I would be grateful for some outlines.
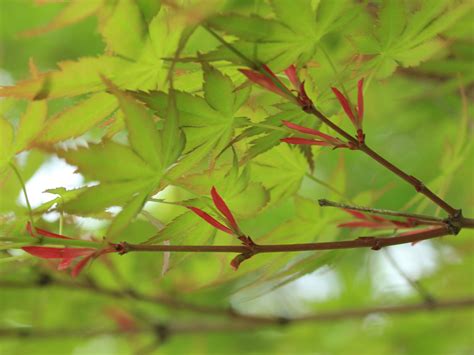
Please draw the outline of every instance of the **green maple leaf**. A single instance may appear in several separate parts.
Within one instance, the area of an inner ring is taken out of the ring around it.
[[[276,19],[268,19],[254,15],[246,16],[235,14],[227,14],[215,16],[208,21],[209,25],[230,35],[236,36],[238,40],[233,42],[232,46],[249,58],[258,63],[262,62],[271,66],[273,70],[277,71],[287,68],[290,64],[305,63],[312,58],[321,40],[327,35],[347,23],[354,16],[355,12],[351,10],[347,1],[336,1],[328,0],[320,2],[317,6],[313,6],[311,0],[298,0],[289,2],[285,0],[272,0],[271,4],[276,15]],[[204,56],[208,60],[220,60],[225,59],[238,64],[246,64],[227,47],[223,46]]]
[[[446,46],[445,42],[436,36],[446,30],[467,13],[473,6],[473,2],[463,2],[456,4],[446,0],[433,0],[425,1],[419,10],[410,14],[407,3],[394,0],[390,0],[385,2],[379,13],[379,22],[375,32],[372,36],[353,37],[354,42],[362,54],[374,56],[375,57],[364,65],[363,71],[370,71],[374,70],[378,78],[384,78],[390,76],[398,66],[407,67],[416,66],[432,57]]]
[[[111,93],[118,99],[128,133],[129,146],[106,140],[98,144],[72,151],[57,151],[58,156],[62,157],[69,163],[78,167],[79,171],[86,177],[93,180],[98,180],[100,184],[85,189],[68,201],[61,205],[62,210],[76,214],[88,214],[101,212],[106,208],[112,206],[123,206],[122,210],[113,220],[107,232],[108,237],[112,238],[120,233],[142,209],[149,196],[158,186],[168,166],[173,164],[180,154],[184,145],[183,137],[179,130],[179,125],[174,102],[174,96],[170,94],[169,101],[167,119],[161,131],[156,128],[153,115],[142,105],[108,81],[104,80],[108,86]]]
[[[165,7],[158,12],[159,7],[148,5],[129,0],[120,0],[115,3],[107,4],[98,1],[94,2],[95,10],[100,19],[99,29],[105,40],[110,55],[81,58],[77,60],[58,63],[59,70],[39,74],[30,79],[18,82],[15,86],[0,87],[0,96],[24,98],[31,100],[53,99],[88,94],[86,98],[46,121],[41,130],[35,138],[35,144],[39,146],[48,146],[60,141],[80,136],[114,113],[118,106],[116,98],[105,91],[107,88],[100,76],[105,76],[121,89],[136,90],[151,90],[165,85],[168,75],[168,67],[163,58],[172,56],[179,46],[183,44],[191,32],[185,29],[185,24],[171,16]],[[78,4],[76,0],[68,5],[51,26],[55,28],[79,20],[85,11],[78,13],[78,18],[74,17],[74,12]],[[123,121],[118,120],[111,129],[110,136],[124,128]],[[146,8],[147,16],[151,16],[150,21],[144,22],[142,8]],[[123,26],[123,19],[127,19],[127,26]],[[176,80],[178,87],[180,81]]]
[[[299,149],[295,147],[291,147],[287,144],[282,144],[262,154],[255,158],[252,162],[252,170],[255,172],[256,180],[262,183],[265,188],[270,190],[272,203],[292,195],[297,192],[301,184],[303,178],[309,169],[308,164]]]
[[[236,93],[231,79],[206,63],[203,67],[204,71],[204,97],[202,97],[179,91],[173,91],[176,101],[177,112],[180,118],[180,124],[186,134],[186,148],[187,156],[181,160],[171,173],[174,176],[178,177],[191,168],[209,154],[216,156],[230,140],[236,127],[240,126],[242,121],[234,116],[236,112],[245,101],[241,94]],[[169,94],[159,91],[147,93],[138,93],[134,95],[162,117],[168,112]]]

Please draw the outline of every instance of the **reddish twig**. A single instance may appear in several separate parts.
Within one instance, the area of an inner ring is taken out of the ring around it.
[[[384,247],[395,245],[411,243],[416,243],[420,241],[452,234],[450,230],[447,226],[438,227],[409,232],[387,238],[379,237],[360,237],[354,240],[313,243],[291,244],[283,244],[265,245],[255,244],[252,248],[251,252],[255,255],[261,253],[293,252],[343,249],[366,248],[370,248],[374,250],[378,250]],[[132,252],[188,252],[221,253],[229,252],[238,253],[245,253],[249,252],[249,247],[242,245],[203,245],[156,245],[132,244],[125,242],[120,243],[121,254]]]

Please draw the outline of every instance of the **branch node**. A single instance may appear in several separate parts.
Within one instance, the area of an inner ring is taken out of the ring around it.
[[[278,325],[283,326],[287,326],[291,323],[291,319],[283,316],[279,317],[278,317],[276,321],[277,321]]]
[[[358,237],[357,239],[366,245],[371,247],[371,249],[376,251],[382,249],[382,244],[380,239],[376,237],[372,237],[368,236],[370,237]]]
[[[460,231],[462,228],[462,221],[463,217],[461,209],[457,209],[454,214],[446,218],[444,221],[446,224],[449,231],[452,235],[457,235]]]
[[[44,273],[41,273],[38,278],[36,282],[39,287],[44,287],[49,285],[54,282],[53,281],[52,277],[48,274]]]
[[[412,178],[413,185],[416,191],[419,192],[419,193],[424,191],[426,187],[425,187],[424,183],[415,177],[411,175],[410,176],[411,180]]]
[[[121,255],[123,255],[129,252],[130,251],[130,247],[128,243],[124,241],[116,244],[113,244],[113,246],[118,254]]]
[[[324,207],[331,205],[327,202],[330,202],[326,199],[320,199],[318,200],[319,206]]]
[[[160,323],[159,323],[154,326],[154,331],[155,335],[160,342],[161,343],[165,342],[170,336],[170,330],[168,326],[164,324]]]
[[[381,244],[380,239],[376,238],[374,238],[374,244],[371,248],[372,250],[377,251],[382,249],[382,245]]]

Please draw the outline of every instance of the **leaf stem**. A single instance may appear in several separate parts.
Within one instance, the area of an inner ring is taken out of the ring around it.
[[[34,245],[42,245],[65,246],[75,246],[97,248],[99,248],[103,245],[100,243],[91,241],[74,239],[62,239],[42,236],[41,238],[28,238],[11,236],[1,237],[0,240],[2,242],[15,242],[31,246]]]
[[[384,215],[399,217],[414,218],[421,221],[431,222],[431,224],[445,224],[444,220],[440,218],[426,215],[404,212],[395,211],[391,210],[375,208],[368,207],[355,205],[351,205],[330,201],[326,199],[321,199],[317,201],[321,207],[334,207],[342,209],[348,209],[352,210],[365,212],[373,214]]]
[[[24,181],[20,173],[15,164],[11,161],[10,160],[9,165],[15,174],[21,186],[25,199],[26,202],[29,215],[29,219],[32,226],[34,227],[34,222],[32,208],[29,200],[28,195]],[[34,234],[34,228],[32,228],[33,232]]]
[[[395,269],[402,278],[404,278],[407,283],[410,284],[413,289],[417,291],[422,299],[428,304],[433,304],[436,302],[436,298],[418,281],[414,280],[405,273],[390,253],[388,249],[384,249],[383,251],[386,258],[394,269]]]

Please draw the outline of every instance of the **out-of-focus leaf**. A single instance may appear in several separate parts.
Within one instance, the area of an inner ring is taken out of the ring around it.
[[[62,10],[45,26],[24,31],[22,34],[28,36],[43,34],[45,32],[53,31],[78,22],[96,13],[100,9],[104,2],[104,0],[88,0],[87,5],[85,7],[83,0],[70,0]]]
[[[149,191],[141,191],[128,202],[114,219],[109,227],[107,231],[107,236],[109,240],[113,240],[123,229],[129,225],[132,220],[141,210],[146,202],[148,195]]]
[[[155,181],[154,179],[150,180],[139,180],[120,182],[103,183],[99,185],[93,186],[86,189],[74,199],[65,203],[62,207],[64,211],[72,214],[85,215],[92,215],[98,212],[102,212],[105,208],[113,206],[120,206],[129,201],[131,197],[138,192],[149,188],[154,185]]]
[[[93,95],[86,99],[58,114],[46,122],[40,134],[35,141],[40,144],[49,144],[58,142],[66,139],[78,137],[86,132],[112,113],[117,107],[117,101],[114,96],[106,93],[99,93]]]
[[[18,152],[28,148],[34,141],[36,137],[43,127],[47,114],[47,105],[46,101],[39,101],[35,102],[31,102],[28,106],[26,112],[22,115],[16,136],[15,141],[15,151]]]
[[[265,188],[270,190],[272,203],[292,195],[297,192],[304,176],[308,171],[308,165],[305,158],[299,150],[286,144],[281,144],[254,159],[252,163],[252,168],[257,180],[261,182]]]
[[[9,122],[3,118],[0,117],[0,169],[2,169],[9,161],[13,153],[13,145],[14,133],[13,128]]]
[[[158,170],[163,169],[163,163],[161,155],[160,142],[160,138],[154,122],[152,114],[141,104],[129,95],[121,91],[112,84],[109,83],[109,88],[119,101],[120,107],[124,115],[125,124],[128,132],[129,141],[132,148],[140,157],[154,168]]]
[[[128,147],[111,141],[106,141],[102,143],[90,145],[86,148],[80,148],[76,150],[61,151],[57,151],[58,156],[64,158],[69,164],[77,166],[79,171],[85,176],[89,178],[107,182],[115,182],[127,180],[131,180],[151,178],[157,173]]]
[[[133,0],[118,0],[111,14],[101,26],[101,32],[109,49],[119,55],[129,58],[134,58],[138,56],[143,49],[145,36],[145,24],[138,4]]]

